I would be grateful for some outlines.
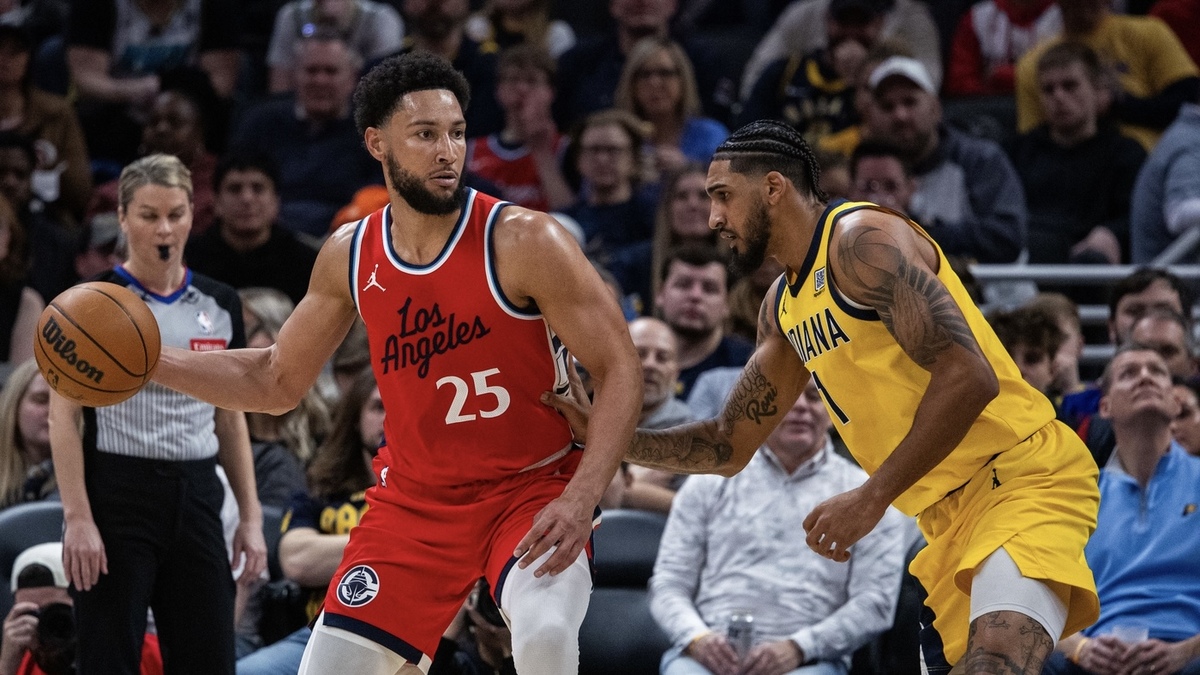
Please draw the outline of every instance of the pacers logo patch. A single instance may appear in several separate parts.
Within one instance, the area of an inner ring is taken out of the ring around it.
[[[350,569],[342,578],[337,587],[337,597],[340,602],[349,607],[359,607],[367,604],[375,598],[379,590],[379,577],[371,567],[364,565],[359,565]]]

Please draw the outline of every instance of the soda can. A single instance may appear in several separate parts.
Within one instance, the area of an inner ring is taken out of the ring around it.
[[[745,659],[754,643],[754,619],[752,613],[747,610],[737,610],[730,615],[727,631],[727,641],[738,655],[739,660]]]

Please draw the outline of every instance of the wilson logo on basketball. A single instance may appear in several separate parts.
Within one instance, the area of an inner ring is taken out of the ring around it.
[[[105,373],[98,369],[87,361],[79,358],[75,352],[76,342],[67,338],[53,317],[50,317],[42,328],[42,337],[64,363],[89,379],[96,383],[101,383]]]

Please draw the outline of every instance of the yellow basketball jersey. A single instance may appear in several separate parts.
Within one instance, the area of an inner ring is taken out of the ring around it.
[[[808,255],[794,278],[785,276],[780,283],[776,313],[781,331],[803,360],[822,396],[833,422],[851,453],[868,473],[873,473],[909,432],[920,401],[930,381],[930,375],[907,356],[873,310],[849,301],[832,284],[827,266],[829,236],[839,218],[860,208],[892,212],[871,203],[838,201],[831,203],[818,221]],[[956,302],[999,381],[999,394],[976,420],[959,446],[942,462],[897,499],[894,506],[913,516],[964,484],[992,457],[1013,447],[1055,418],[1055,411],[1047,398],[1026,382],[935,243],[915,222],[905,221],[934,245],[939,260],[938,277]]]

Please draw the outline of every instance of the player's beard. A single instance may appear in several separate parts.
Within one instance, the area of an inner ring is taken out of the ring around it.
[[[741,252],[734,248],[731,254],[730,267],[735,276],[744,276],[752,273],[762,266],[765,259],[770,236],[770,227],[769,216],[764,202],[759,200],[746,222],[746,235],[741,239],[745,250]]]
[[[460,176],[454,191],[448,197],[440,197],[424,187],[420,179],[400,166],[393,156],[389,155],[386,161],[386,168],[394,190],[415,210],[422,214],[438,216],[448,215],[456,211],[462,204],[465,190]]]

